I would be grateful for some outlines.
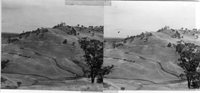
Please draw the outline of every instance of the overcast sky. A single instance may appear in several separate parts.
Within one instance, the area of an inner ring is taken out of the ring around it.
[[[166,25],[172,28],[178,28],[185,27],[191,29],[195,27],[195,2],[180,2],[166,1],[162,2],[158,1],[112,1],[112,6],[81,6],[77,5],[73,6],[69,5],[65,5],[65,0],[2,0],[2,32],[15,32],[19,33],[20,32],[29,30],[33,30],[39,27],[51,27],[61,22],[65,22],[70,25],[82,24],[87,26],[90,25],[105,25],[104,36],[107,37],[124,37],[132,35],[140,34],[141,32],[150,31],[155,31]],[[120,33],[116,32],[120,31]]]
[[[20,32],[29,30],[33,30],[39,27],[51,27],[61,22],[65,22],[70,25],[82,24],[87,26],[92,25],[103,25],[103,9],[104,11],[103,6],[77,6],[65,5],[65,0],[2,0],[2,31],[5,32],[15,32],[19,33]]]
[[[166,25],[176,29],[177,28],[185,27],[191,29],[195,27],[195,2],[176,2],[172,1],[170,2],[166,1],[162,2],[158,1],[144,2],[146,1],[141,2],[137,1],[113,1],[111,7],[105,7],[104,12],[104,23],[105,27],[104,36],[107,37],[125,37],[128,35],[134,35],[142,33],[140,32],[151,31],[155,31]],[[117,32],[120,31],[120,33]]]

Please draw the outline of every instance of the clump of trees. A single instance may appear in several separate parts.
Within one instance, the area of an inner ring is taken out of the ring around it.
[[[9,64],[10,60],[6,59],[8,60],[2,60],[1,63],[1,70],[5,69]],[[10,86],[6,86],[1,88],[11,89],[15,89],[21,85],[23,83],[19,81],[15,83],[17,83],[17,86],[13,86],[12,85]],[[1,84],[5,83],[3,84],[7,83],[5,82],[8,81],[8,79],[2,76],[1,77]]]
[[[1,63],[1,70],[2,70],[8,65],[9,61],[10,60],[2,60]],[[6,79],[1,76],[1,83],[3,83],[8,80]]]
[[[56,28],[66,26],[66,23],[64,22],[60,22],[62,23],[58,24],[52,28]]]
[[[91,83],[94,83],[95,82],[95,78],[97,78],[97,83],[103,83],[103,81],[104,75],[105,75],[109,74],[112,70],[114,66],[113,65],[111,66],[103,66],[103,42],[99,41],[99,40],[84,38],[83,38],[79,40],[79,42],[81,46],[81,47],[84,51],[85,53],[84,58],[85,56],[85,60],[89,68],[89,72],[88,70],[89,76],[87,77],[91,78]]]
[[[112,43],[112,47],[115,48],[116,48],[116,41],[113,41]]]
[[[170,27],[168,26],[166,26],[162,28],[157,31],[158,32],[162,32],[162,31],[170,29]]]
[[[20,40],[16,38],[8,38],[8,43],[12,43]]]
[[[176,46],[176,50],[179,54],[180,56],[179,61],[180,61],[179,65],[183,68],[185,76],[186,76],[188,83],[188,88],[200,88],[200,74],[199,70],[200,62],[200,51],[196,48],[199,48],[200,46],[198,46],[192,43],[181,43]]]
[[[180,39],[181,37],[181,35],[177,30],[174,35],[170,36],[173,38],[177,38]]]
[[[3,69],[8,65],[9,61],[10,60],[2,60],[1,63],[1,69]]]
[[[116,48],[122,46],[124,46],[124,43],[123,45],[124,41],[122,42],[113,41],[112,44],[112,48]]]

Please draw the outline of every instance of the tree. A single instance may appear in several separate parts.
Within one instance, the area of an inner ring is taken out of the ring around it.
[[[8,65],[9,61],[10,60],[2,60],[1,63],[1,70],[2,70]],[[6,79],[1,76],[1,83],[3,83],[8,80]]]
[[[10,60],[2,60],[1,63],[1,69],[3,69],[8,65],[9,61]]]
[[[179,61],[180,61],[179,65],[183,68],[185,74],[188,82],[188,88],[200,88],[200,72],[197,71],[198,67],[200,64],[200,53],[197,49],[197,47],[200,47],[200,46],[195,45],[195,44],[190,43],[187,43],[183,44],[179,44],[176,46],[176,50],[179,54],[180,56]]]
[[[168,43],[167,47],[171,47],[173,45],[170,43]]]
[[[97,83],[103,83],[103,79],[104,75],[106,75],[110,73],[114,66],[115,65],[110,65],[112,66],[108,66],[102,67],[98,73],[97,78]]]
[[[116,41],[113,41],[112,43],[112,47],[115,48],[116,48]]]
[[[66,38],[63,42],[63,44],[67,44],[67,40]]]
[[[91,83],[94,83],[96,77],[98,77],[98,82],[96,83],[102,83],[103,81],[103,76],[110,73],[112,68],[115,66],[107,66],[103,67],[103,42],[99,41],[100,40],[91,39],[91,40],[87,38],[83,38],[79,40],[79,42],[81,46],[81,47],[84,51],[85,53],[84,58],[85,56],[85,60],[89,68],[89,76],[91,79]]]
[[[72,46],[75,46],[75,42],[72,42]]]

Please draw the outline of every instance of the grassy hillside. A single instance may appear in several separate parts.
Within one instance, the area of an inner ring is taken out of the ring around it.
[[[2,39],[6,38],[2,44],[2,58],[1,62],[6,60],[10,61],[5,68],[1,70],[2,74],[2,78],[6,81],[2,84],[2,88],[8,88],[17,87],[17,82],[20,82],[22,86],[37,85],[39,81],[61,81],[81,78],[85,76],[85,72],[88,68],[85,62],[83,57],[84,53],[80,46],[78,42],[79,39],[85,37],[99,40],[103,41],[103,30],[101,26],[97,31],[98,27],[94,28],[85,27],[71,26],[60,25],[52,28],[39,28],[35,30],[25,32],[20,34],[12,35],[2,34]]]
[[[198,36],[200,36],[200,31],[192,30],[180,30],[182,29],[177,30],[168,28],[165,28],[161,29],[156,32],[151,32],[141,33],[140,35],[128,37],[122,40],[104,40],[106,41],[104,51],[104,61],[105,65],[115,64],[115,68],[113,72],[106,77],[106,78],[119,80],[118,84],[117,82],[110,80],[113,82],[122,87],[128,88],[130,89],[126,83],[125,84],[123,80],[138,81],[134,83],[130,83],[133,85],[137,85],[137,86],[131,88],[134,89],[173,89],[165,86],[167,84],[175,84],[174,86],[181,83],[181,82],[186,85],[178,87],[175,89],[180,89],[187,88],[184,77],[180,77],[181,74],[184,73],[182,68],[177,64],[178,62],[179,55],[176,51],[175,47],[178,41],[179,42],[191,42],[196,44],[200,44],[200,41]],[[152,88],[148,86],[153,86],[156,85],[156,87]],[[171,42],[171,46],[167,45]],[[148,82],[148,84],[145,83]]]
[[[50,28],[38,28],[38,29],[18,34],[6,34],[2,33],[2,51],[1,62],[3,63],[8,62],[2,70],[1,84],[1,88],[12,89],[10,88],[29,89],[41,89],[64,90],[96,90],[118,90],[122,89],[129,90],[155,90],[159,89],[168,90],[172,90],[187,89],[187,83],[184,76],[182,76],[183,70],[178,64],[179,55],[175,49],[177,42],[191,42],[200,45],[200,31],[184,29],[178,29],[164,28],[160,29],[156,32],[146,32],[136,36],[132,36],[125,38],[107,38],[103,39],[103,26],[91,26],[87,27],[81,26],[70,26],[62,23]],[[88,68],[84,59],[84,53],[78,41],[84,37],[104,41],[104,66],[114,65],[113,71],[108,75],[106,75],[103,84],[91,84],[89,79],[85,78],[86,74],[85,72]]]
[[[8,38],[13,37],[15,37],[19,35],[18,33],[10,33],[2,32],[1,35],[1,40],[3,44],[6,43],[7,43]]]

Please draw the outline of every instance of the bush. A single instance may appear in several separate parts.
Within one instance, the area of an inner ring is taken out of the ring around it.
[[[67,40],[66,38],[63,42],[63,44],[67,44]]]
[[[14,38],[10,39],[12,38],[8,38],[8,43],[12,43],[18,41],[20,40],[16,38]]]
[[[116,48],[116,41],[113,41],[112,43],[112,47],[115,48]]]
[[[125,90],[125,87],[121,87],[121,90]]]
[[[1,69],[3,69],[8,65],[9,61],[10,60],[2,60],[1,63]]]
[[[17,84],[18,88],[22,83],[18,81]]]
[[[72,42],[72,46],[75,46],[75,42]]]
[[[170,43],[168,43],[167,47],[171,47],[173,45]]]
[[[1,83],[4,83],[8,80],[6,78],[1,77]]]

